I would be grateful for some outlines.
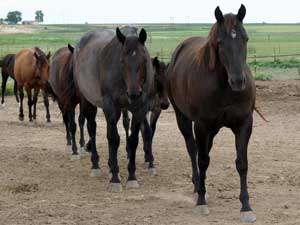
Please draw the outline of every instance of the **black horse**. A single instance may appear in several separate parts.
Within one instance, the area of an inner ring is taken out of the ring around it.
[[[17,102],[19,102],[19,100],[17,90],[17,83],[14,77],[14,70],[15,54],[8,54],[1,60],[0,61],[0,65],[2,72],[2,93],[1,91],[2,96],[1,103],[3,106],[4,102],[4,97],[6,89],[6,85],[7,83],[8,77],[11,77],[14,81],[14,92],[16,99]]]
[[[88,131],[90,138],[89,144],[91,149],[92,175],[99,175],[99,156],[96,149],[96,124],[95,119],[98,107],[102,108],[107,122],[107,136],[109,147],[109,159],[108,163],[112,176],[110,182],[111,191],[116,192],[122,191],[122,187],[120,181],[117,154],[120,142],[117,126],[122,110],[129,110],[133,115],[131,127],[131,134],[128,140],[129,155],[127,188],[135,188],[139,187],[135,173],[136,167],[135,162],[136,150],[138,143],[138,135],[141,124],[144,124],[146,139],[147,152],[149,152],[149,169],[154,168],[151,142],[152,132],[146,118],[149,107],[149,99],[154,98],[154,75],[149,54],[145,44],[147,37],[146,31],[143,28],[138,35],[136,27],[125,27],[122,29],[117,28],[115,32],[111,30],[105,30],[90,32],[83,36],[75,48],[73,57],[74,61],[73,73],[76,87],[77,87],[81,97],[80,101],[83,115],[87,120]]]
[[[147,117],[148,117],[148,121],[152,130],[152,141],[154,136],[157,122],[162,110],[166,110],[169,106],[168,96],[167,89],[166,84],[167,86],[167,81],[166,74],[167,66],[164,62],[160,61],[156,57],[152,59],[152,63],[154,72],[154,89],[155,97],[150,100],[149,111]],[[126,140],[128,140],[129,134],[129,127],[130,119],[128,113],[125,109],[122,114],[123,118],[123,125],[125,129],[126,135]],[[149,157],[146,146],[144,146],[145,158],[145,168],[149,168]],[[144,132],[144,125],[141,126],[141,132],[144,140],[145,136]],[[152,175],[156,174],[156,170],[151,170]],[[129,153],[127,146],[127,153]],[[128,157],[129,159],[129,154]]]

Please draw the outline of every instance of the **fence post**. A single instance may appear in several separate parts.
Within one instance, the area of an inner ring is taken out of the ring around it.
[[[273,56],[274,58],[274,62],[276,62],[276,51],[275,46],[273,50],[274,50],[274,55]]]
[[[256,59],[256,54],[254,54],[254,65],[255,77],[256,75],[257,70]]]

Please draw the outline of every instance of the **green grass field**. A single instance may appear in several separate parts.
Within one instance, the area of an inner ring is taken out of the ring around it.
[[[300,54],[300,24],[246,24],[245,26],[249,36],[248,53],[248,61],[252,69],[254,69],[253,56],[255,53],[257,56],[257,73],[260,77],[262,73],[269,77],[284,76],[279,69],[293,69],[292,75],[288,75],[288,78],[299,78],[298,69],[300,60],[300,56],[286,57],[276,57],[275,63],[273,55],[292,54]],[[4,28],[0,26],[0,57],[10,53],[15,53],[25,47],[39,46],[45,51],[49,51],[54,52],[61,47],[65,46],[69,43],[75,45],[83,34],[91,30],[95,30],[105,28],[110,28],[115,29],[116,25],[96,25],[90,24],[88,25],[45,25],[25,26],[21,25],[15,26],[16,30],[24,31],[28,33],[20,33],[8,34],[1,32]],[[185,39],[192,36],[206,36],[209,32],[211,24],[138,24],[137,27],[143,27],[147,30],[148,34],[147,46],[150,52],[151,56],[158,56],[168,62],[173,51],[178,44]],[[259,56],[271,56],[272,57],[259,59]],[[273,69],[277,68],[277,74]],[[269,69],[272,68],[271,76]]]

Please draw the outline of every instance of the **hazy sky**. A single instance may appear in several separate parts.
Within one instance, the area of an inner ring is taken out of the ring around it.
[[[245,0],[241,1],[235,0],[208,0],[204,1],[196,0],[149,0],[151,1],[125,0],[120,1],[114,0],[75,0],[71,1],[61,0],[0,0],[0,18],[6,18],[7,11],[17,10],[21,11],[23,16],[23,20],[33,20],[35,10],[42,10],[45,15],[45,23],[82,23],[86,22],[91,23],[156,23],[171,22],[180,23],[184,22],[197,23],[214,22],[214,8],[219,5],[224,14],[230,12],[236,13],[242,2],[248,10],[244,21],[247,23],[257,22],[292,23],[300,22],[300,0],[275,0],[271,1],[261,0]]]

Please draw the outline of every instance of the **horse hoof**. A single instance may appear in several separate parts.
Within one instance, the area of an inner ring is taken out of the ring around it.
[[[52,127],[52,123],[47,121],[45,124],[46,127]]]
[[[127,190],[132,189],[138,189],[140,187],[138,181],[136,180],[129,180],[131,181],[127,181],[126,185],[126,189],[129,189]]]
[[[207,215],[209,214],[209,210],[207,205],[197,205],[195,209],[193,211],[194,213],[202,215]]]
[[[31,126],[35,126],[35,122],[33,121],[29,121],[28,125]]]
[[[148,169],[150,164],[149,162],[144,162],[144,166],[143,164],[144,168],[144,169]]]
[[[148,171],[151,177],[152,176],[157,176],[157,172],[155,168],[149,168]]]
[[[72,154],[70,158],[71,161],[75,161],[80,160],[80,155],[76,154],[77,155],[73,154]]]
[[[90,177],[100,177],[101,174],[100,169],[92,169],[90,175]]]
[[[110,183],[109,186],[109,191],[114,193],[118,193],[122,192],[122,187],[121,183]]]
[[[81,155],[85,155],[89,153],[85,150],[85,148],[84,147],[80,147],[80,153]]]
[[[253,212],[254,211],[244,211],[246,212],[241,212],[241,216],[240,217],[242,222],[247,223],[254,223],[256,221],[256,217]]]

